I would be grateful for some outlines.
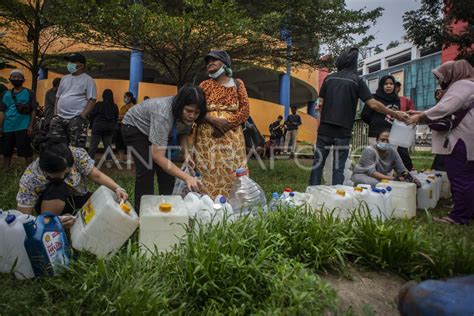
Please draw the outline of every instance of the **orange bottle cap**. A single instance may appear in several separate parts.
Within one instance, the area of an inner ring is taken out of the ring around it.
[[[160,211],[163,212],[170,212],[172,209],[172,205],[168,203],[161,203],[159,206]]]

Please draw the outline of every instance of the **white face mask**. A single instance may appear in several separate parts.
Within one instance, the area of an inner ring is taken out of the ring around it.
[[[214,78],[212,79],[217,79],[219,77],[223,74],[225,70],[224,71],[224,66],[222,66],[219,70],[214,73],[209,73],[209,77]]]

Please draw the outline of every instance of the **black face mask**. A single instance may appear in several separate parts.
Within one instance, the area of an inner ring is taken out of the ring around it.
[[[55,184],[62,184],[60,183],[64,182],[64,178],[55,178],[47,176],[46,178],[50,183]]]
[[[16,88],[18,88],[22,86],[24,82],[24,80],[20,79],[11,79],[9,80],[12,85]]]
[[[46,179],[51,183],[55,184],[59,184],[63,183],[66,178],[67,178],[70,173],[71,172],[69,172],[65,174],[64,178],[55,178],[48,176],[46,176]]]

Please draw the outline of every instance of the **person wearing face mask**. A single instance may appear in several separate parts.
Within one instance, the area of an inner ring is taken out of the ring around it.
[[[474,69],[465,59],[455,61],[448,61],[432,71],[444,93],[437,104],[424,112],[411,111],[412,116],[406,122],[410,124],[416,124],[424,121],[428,122],[446,118],[451,118],[453,114],[457,116],[458,125],[448,130],[432,130],[432,153],[444,155],[444,164],[450,183],[454,206],[451,212],[446,216],[433,219],[446,224],[467,224],[474,219],[474,116]]]
[[[361,115],[362,120],[369,125],[369,145],[372,145],[376,143],[376,136],[383,130],[391,128],[393,119],[391,116],[377,112],[370,108],[369,106],[365,105]],[[390,75],[385,75],[380,79],[378,87],[375,94],[373,95],[374,99],[382,103],[386,107],[395,111],[400,111],[400,99],[395,91],[395,78]]]
[[[132,92],[125,92],[123,100],[123,104],[119,106],[118,127],[114,136],[115,140],[116,149],[118,153],[120,162],[124,163],[129,167],[133,162],[126,157],[126,148],[121,132],[122,121],[126,113],[136,104],[136,100],[134,97]]]
[[[75,210],[80,209],[91,195],[87,188],[89,179],[96,184],[106,186],[116,194],[118,200],[127,200],[128,196],[125,190],[109,177],[94,167],[94,162],[83,148],[69,147],[64,143],[46,139],[41,146],[39,157],[28,166],[20,180],[18,193],[16,198],[18,210],[27,214],[51,212],[57,215],[62,215],[61,219],[64,226],[68,227],[74,223],[74,217],[67,214],[73,214]]]
[[[398,153],[389,142],[390,130],[380,130],[376,137],[376,144],[366,147],[362,153],[358,164],[355,166],[352,178],[354,185],[363,184],[368,184],[374,187],[382,180],[393,180],[401,178],[400,180],[404,180],[403,176],[408,174],[408,171],[405,167]],[[398,178],[391,175],[394,170]]]
[[[196,178],[184,172],[171,161],[177,154],[177,147],[180,146],[185,158],[185,162],[189,167],[194,168],[195,164],[189,152],[188,137],[192,130],[193,124],[201,122],[207,113],[205,94],[201,89],[190,84],[185,84],[178,92],[176,96],[153,98],[136,105],[129,110],[122,121],[122,127],[121,132],[125,142],[133,157],[135,165],[135,209],[139,212],[142,195],[154,195],[154,181],[155,173],[158,179],[159,193],[163,195],[171,195],[174,185],[174,178],[179,178],[185,182],[190,191],[201,191],[202,183]]]
[[[87,138],[87,129],[89,125],[88,116],[92,111],[96,102],[96,86],[94,80],[89,75],[85,73],[86,65],[86,58],[81,54],[75,53],[65,58],[68,62],[67,69],[70,74],[64,76],[61,81],[56,96],[56,102],[54,112],[54,116],[51,122],[48,137],[57,139],[75,147],[85,147]]]
[[[33,130],[33,125],[36,117],[37,107],[36,95],[30,90],[22,86],[25,80],[22,70],[16,70],[11,71],[9,80],[13,87],[11,90],[6,91],[0,99],[0,137],[2,140],[2,148],[4,159],[4,168],[8,170],[11,166],[11,161],[15,146],[17,150],[17,156],[24,157],[26,165],[31,164],[33,153],[31,143],[31,138]]]
[[[218,195],[228,196],[235,179],[233,173],[237,168],[247,168],[245,140],[241,125],[245,123],[249,117],[249,103],[246,89],[242,80],[232,78],[231,60],[226,51],[215,50],[208,53],[204,59],[210,79],[203,81],[200,85],[206,95],[208,111],[203,124],[199,125],[195,134],[196,164],[203,177],[203,182],[210,196],[214,197]]]

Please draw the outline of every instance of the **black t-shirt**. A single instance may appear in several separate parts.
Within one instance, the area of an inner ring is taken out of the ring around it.
[[[289,114],[285,123],[286,126],[288,131],[297,130],[298,130],[299,125],[302,125],[301,118],[298,114],[290,114],[290,116]]]
[[[363,80],[354,72],[347,70],[342,70],[338,72],[330,75],[324,80],[319,95],[324,99],[321,115],[321,124],[331,124],[335,126],[339,126],[347,130],[352,130],[357,109],[358,99],[360,99],[365,102],[373,98],[372,94]]]

